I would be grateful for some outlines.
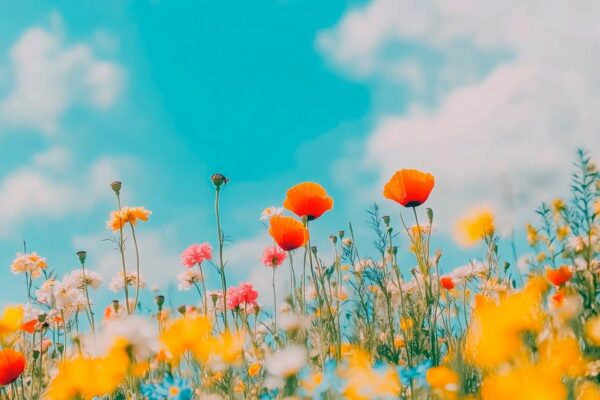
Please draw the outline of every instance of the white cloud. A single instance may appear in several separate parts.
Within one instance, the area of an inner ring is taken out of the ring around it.
[[[480,1],[434,2],[386,0],[374,0],[364,7],[350,10],[337,26],[319,35],[318,45],[334,63],[364,78],[393,82],[392,71],[412,65],[425,72],[428,64],[408,58],[394,59],[384,50],[390,46],[411,43],[438,51],[443,57],[440,68],[428,79],[441,82],[453,80],[452,90],[438,93],[432,110],[429,105],[413,103],[406,112],[396,115],[377,115],[374,129],[368,137],[357,168],[361,170],[375,170],[378,174],[377,187],[398,168],[415,167],[433,172],[438,180],[432,201],[441,211],[455,215],[475,203],[493,204],[504,216],[509,215],[507,205],[502,198],[509,191],[515,195],[520,208],[528,212],[540,201],[566,192],[575,148],[581,146],[589,149],[596,157],[600,156],[600,82],[597,72],[600,67],[600,28],[597,23],[600,4],[588,0],[574,3],[525,1]],[[463,69],[459,58],[499,51],[511,53],[511,57],[498,63],[475,79],[481,66]],[[341,159],[343,167],[355,164]]]
[[[97,58],[91,45],[84,43],[67,45],[61,31],[61,23],[56,22],[57,15],[53,15],[51,28],[33,27],[24,32],[10,50],[10,66],[4,74],[4,81],[12,83],[6,96],[0,100],[0,122],[5,126],[36,129],[45,134],[53,134],[59,130],[62,116],[74,105],[84,104],[99,110],[106,109],[114,104],[122,88],[124,74],[123,70],[118,64]]]
[[[10,232],[19,224],[30,219],[43,217],[56,219],[61,218],[73,213],[82,213],[90,210],[97,204],[110,198],[111,193],[106,185],[116,178],[125,167],[131,167],[132,161],[125,158],[113,158],[109,157],[99,158],[86,168],[75,169],[71,163],[72,155],[67,149],[60,147],[53,147],[45,152],[35,155],[31,164],[16,169],[0,180],[0,235],[4,235]]]

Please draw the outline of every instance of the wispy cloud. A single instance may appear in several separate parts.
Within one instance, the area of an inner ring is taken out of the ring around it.
[[[0,99],[0,124],[6,127],[32,129],[47,135],[56,133],[61,127],[61,120],[65,112],[75,105],[86,105],[97,110],[107,109],[116,103],[124,82],[124,69],[115,62],[100,59],[95,55],[92,44],[83,42],[67,44],[61,28],[60,15],[53,14],[54,23],[50,29],[38,26],[27,29],[14,44],[10,52],[10,65],[3,69],[4,83],[8,88],[8,94]]]

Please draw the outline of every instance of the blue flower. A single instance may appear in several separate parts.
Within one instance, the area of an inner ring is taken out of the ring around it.
[[[142,394],[149,400],[190,400],[192,396],[192,389],[183,379],[166,374],[163,381],[159,383],[149,384],[143,384],[141,387]]]
[[[428,369],[432,367],[432,360],[426,360],[421,363],[413,367],[408,368],[406,367],[398,367],[397,370],[401,381],[403,385],[408,385],[412,379],[418,386],[424,386],[426,374]]]

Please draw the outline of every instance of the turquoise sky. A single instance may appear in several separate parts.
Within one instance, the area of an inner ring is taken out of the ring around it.
[[[400,146],[391,141],[384,167],[375,166],[364,156],[383,121],[390,116],[409,123],[414,106],[443,117],[444,103],[459,88],[478,83],[519,58],[519,49],[501,41],[484,46],[466,33],[458,40],[443,41],[386,30],[380,33],[366,16],[376,1],[182,1],[108,1],[86,4],[58,1],[0,2],[0,116],[0,207],[0,259],[4,263],[2,302],[22,301],[21,279],[8,272],[8,266],[25,239],[29,248],[47,257],[51,266],[62,273],[76,266],[76,250],[88,249],[90,268],[100,269],[107,279],[119,269],[104,224],[114,204],[108,184],[115,179],[123,179],[126,204],[143,205],[154,212],[149,222],[139,227],[143,266],[150,282],[159,284],[162,292],[172,293],[176,275],[181,269],[177,254],[190,243],[215,240],[210,174],[220,171],[232,180],[223,190],[224,231],[231,236],[229,277],[234,284],[240,279],[260,279],[259,259],[262,246],[270,243],[258,218],[263,207],[281,204],[287,187],[306,179],[322,183],[335,199],[335,209],[317,222],[315,229],[322,247],[328,247],[327,236],[354,222],[369,253],[364,210],[374,201],[383,202],[378,188],[390,169],[415,166],[443,175],[452,170],[456,153],[469,148],[457,134],[458,148],[445,147],[443,140],[434,152],[424,151],[416,166],[410,150],[412,141],[422,149],[420,127],[408,124],[415,134],[399,129],[407,139]],[[444,247],[445,270],[482,255],[482,249],[458,249],[452,240],[449,218],[434,244]],[[383,41],[374,53],[355,40],[357,52],[343,51],[343,27],[353,13],[365,18],[365,32],[358,38]],[[446,199],[460,191],[449,177],[432,196],[431,205],[447,215],[455,203],[467,207],[459,196],[446,206]],[[467,182],[477,195],[490,192],[477,189],[478,175]],[[398,208],[385,203],[384,211],[397,216]],[[101,302],[116,296],[102,291]],[[397,14],[399,21],[410,21],[410,15]],[[375,56],[366,66],[356,63]],[[440,137],[450,143],[451,131]],[[173,302],[190,299],[179,295]],[[397,166],[393,155],[398,145]]]

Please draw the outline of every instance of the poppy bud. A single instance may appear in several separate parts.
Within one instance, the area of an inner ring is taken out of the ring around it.
[[[119,196],[122,185],[122,182],[120,181],[115,181],[111,183],[110,186],[116,195]]]
[[[393,230],[393,227],[389,226],[387,228],[387,233],[391,234]]]
[[[428,217],[429,223],[431,224],[433,220],[433,210],[430,208],[426,208],[426,212]]]
[[[183,315],[185,315],[186,311],[186,306],[184,305],[182,305],[177,308],[177,311]]]
[[[157,295],[155,298],[156,303],[160,311],[161,308],[162,310],[163,303],[164,305],[165,297],[162,295]]]
[[[345,234],[344,230],[340,230],[339,232],[338,230],[338,235],[340,239],[343,239]]]
[[[397,255],[398,250],[398,246],[393,246],[392,249],[392,253],[393,255]]]
[[[223,175],[218,173],[211,175],[211,180],[215,186],[216,188],[220,188],[220,187],[225,184],[230,180]]]
[[[316,257],[317,253],[317,248],[316,246],[312,246],[311,249],[312,252]]]
[[[83,265],[85,262],[87,253],[86,252],[86,251],[81,250],[76,253],[78,257],[81,264]]]
[[[333,235],[330,235],[329,237],[333,244],[335,245],[337,242],[337,236]]]
[[[386,215],[382,217],[382,219],[386,226],[389,226],[390,221],[390,217]]]
[[[46,314],[41,314],[39,315],[38,316],[38,321],[42,323],[45,322],[46,316]]]
[[[112,303],[114,309],[117,314],[119,311],[120,305],[118,300],[113,300]]]

